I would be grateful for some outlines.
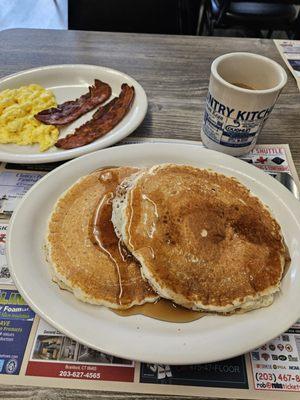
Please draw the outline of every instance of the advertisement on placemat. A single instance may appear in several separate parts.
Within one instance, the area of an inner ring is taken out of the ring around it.
[[[265,390],[290,391],[300,392],[300,324],[296,324],[286,332],[273,340],[250,353],[254,379],[255,389]]]
[[[15,290],[8,290],[0,289],[0,374],[17,374],[19,373],[28,339],[31,329],[35,314],[24,301],[19,293]]]
[[[42,320],[40,320],[30,358],[26,371],[26,375],[71,379],[102,380],[114,381],[133,382],[134,376],[134,363],[131,361],[112,356],[92,349],[69,338],[62,334]]]
[[[263,148],[259,147],[255,148],[250,152],[248,158],[247,156],[243,157],[244,160],[254,165],[260,169],[264,170],[270,173],[289,172],[289,168],[286,157],[285,149],[279,146],[277,147],[267,148]]]
[[[9,217],[12,213],[21,199],[31,187],[35,183],[45,175],[42,173],[16,172],[9,172],[2,170],[0,173],[0,214],[3,217]]]
[[[142,363],[140,371],[140,382],[143,383],[166,384],[196,386],[232,388],[248,389],[248,383],[244,355],[227,360],[214,363],[194,365],[171,366],[167,365],[151,364]]]
[[[282,58],[293,75],[297,83],[299,89],[300,91],[300,40],[286,40],[274,39],[274,42]]]

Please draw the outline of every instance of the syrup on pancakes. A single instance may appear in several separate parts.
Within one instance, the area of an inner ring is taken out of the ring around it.
[[[113,262],[116,268],[118,275],[120,288],[119,297],[120,304],[122,304],[122,299],[126,290],[126,285],[122,285],[128,278],[128,266],[133,257],[131,254],[116,235],[111,221],[112,207],[112,201],[114,197],[115,189],[118,183],[118,178],[113,170],[107,170],[103,169],[99,177],[100,182],[105,187],[103,196],[96,207],[91,225],[91,240],[99,249],[107,254]],[[198,319],[207,314],[207,313],[189,310],[174,304],[170,301],[165,299],[161,299],[154,303],[148,303],[138,306],[134,306],[126,310],[111,310],[115,313],[121,316],[127,316],[140,314],[157,319],[170,322],[189,322]]]

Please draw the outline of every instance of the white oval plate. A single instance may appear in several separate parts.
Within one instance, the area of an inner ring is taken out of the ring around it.
[[[63,165],[46,175],[28,192],[12,216],[8,236],[7,255],[11,274],[19,291],[32,308],[45,320],[70,337],[95,349],[125,358],[157,363],[176,364],[205,363],[227,358],[244,353],[263,344],[289,328],[300,316],[300,204],[285,187],[264,172],[244,162],[227,155],[190,145],[174,144],[138,144],[115,147],[92,153]],[[234,176],[242,182],[270,208],[282,227],[283,233],[291,254],[292,262],[282,282],[282,290],[271,306],[243,314],[226,317],[211,315],[190,323],[168,323],[141,316],[120,317],[104,307],[94,306],[80,302],[70,293],[59,289],[52,281],[43,249],[43,245],[48,217],[58,197],[80,177],[102,166],[120,165],[149,166],[164,162],[183,163],[212,169],[230,176]]]
[[[92,85],[95,78],[102,80],[110,85],[112,89],[112,97],[119,95],[122,82],[135,87],[135,97],[134,102],[129,112],[119,124],[104,136],[85,146],[68,150],[59,149],[54,146],[44,152],[39,152],[39,145],[25,146],[20,146],[13,144],[0,144],[0,160],[6,162],[34,164],[32,163],[45,163],[71,159],[93,151],[107,147],[123,139],[135,130],[142,123],[147,111],[147,97],[144,90],[140,84],[129,76],[119,71],[104,67],[92,65],[70,64],[61,65],[45,66],[24,71],[11,75],[0,80],[0,91],[7,89],[13,89],[25,85],[36,83],[52,91],[55,95],[57,103],[59,104],[68,100],[74,100],[83,94],[87,92],[88,86]],[[75,128],[78,127],[91,118],[93,113],[98,108],[95,108],[72,123],[60,128],[60,138],[74,132]]]

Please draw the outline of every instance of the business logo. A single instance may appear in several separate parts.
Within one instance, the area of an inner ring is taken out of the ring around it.
[[[18,364],[17,361],[18,360],[12,359],[8,361],[5,368],[7,373],[9,374],[13,374],[17,369]]]
[[[286,361],[287,359],[288,358],[284,355],[280,355],[279,354],[278,359],[282,361]]]
[[[266,362],[270,357],[271,356],[267,353],[262,353],[261,356]]]
[[[298,357],[295,357],[291,355],[288,355],[288,360],[293,362],[297,362],[299,360]]]
[[[293,347],[289,344],[287,344],[286,343],[285,348],[288,352],[292,352],[293,351]]]
[[[152,372],[157,373],[157,378],[158,380],[167,378],[172,377],[172,373],[169,365],[155,364],[151,364],[149,367]]]
[[[273,368],[274,369],[286,369],[286,366],[277,364],[275,365],[274,363]]]
[[[263,164],[267,162],[268,160],[269,159],[261,156],[255,160],[255,163],[258,163]],[[271,345],[268,347],[272,346],[276,347],[273,345]]]
[[[273,107],[256,110],[241,110],[230,107],[227,105],[220,102],[209,93],[206,100],[206,106],[204,116],[203,133],[213,141],[222,145],[238,148],[251,145],[271,112]]]
[[[256,368],[261,369],[272,369],[272,365],[270,364],[256,364],[256,366],[255,364]]]
[[[271,112],[274,106],[261,110],[255,111],[241,110],[237,110],[221,103],[218,101],[208,92],[206,103],[214,113],[224,117],[229,118],[236,120],[243,121],[251,121],[263,120],[267,118]]]
[[[275,157],[272,159],[272,163],[273,162],[277,165],[281,165],[284,161],[285,160],[279,157]],[[284,335],[282,335],[283,341],[284,339]]]

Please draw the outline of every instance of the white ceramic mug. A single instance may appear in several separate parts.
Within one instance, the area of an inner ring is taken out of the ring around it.
[[[254,147],[262,127],[269,116],[282,89],[286,83],[287,77],[285,70],[276,62],[263,56],[244,52],[237,52],[223,55],[215,59],[211,66],[211,74],[201,135],[203,143],[206,147],[232,155],[239,156],[248,153]],[[233,84],[240,84],[245,87],[237,86]]]

